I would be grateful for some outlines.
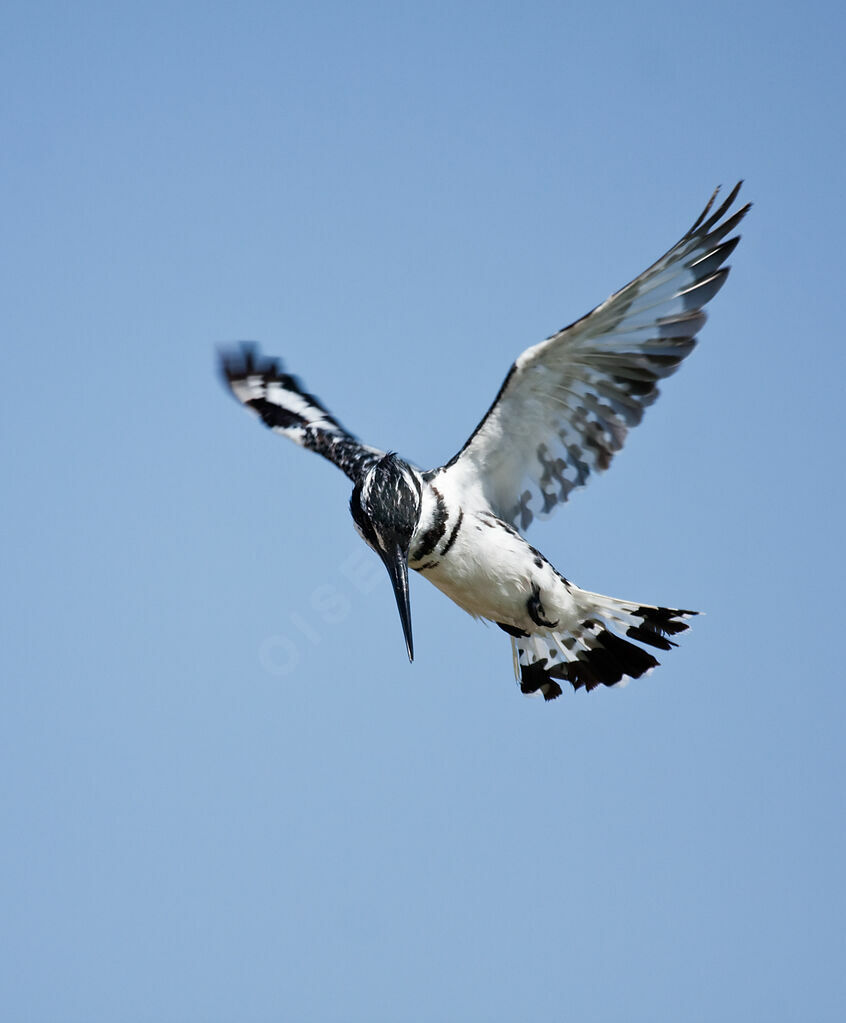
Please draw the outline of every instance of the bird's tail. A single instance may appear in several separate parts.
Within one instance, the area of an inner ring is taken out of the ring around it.
[[[523,694],[541,693],[546,701],[555,698],[563,692],[558,680],[568,681],[576,690],[583,686],[588,692],[599,685],[611,686],[649,674],[659,663],[655,656],[636,643],[667,651],[678,644],[667,638],[689,629],[687,620],[698,612],[626,602],[572,587],[572,595],[576,599],[581,618],[577,627],[512,638],[515,672]]]

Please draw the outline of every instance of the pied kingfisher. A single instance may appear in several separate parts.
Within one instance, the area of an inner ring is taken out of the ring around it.
[[[684,631],[693,612],[619,600],[583,590],[567,579],[521,535],[536,515],[547,515],[595,472],[605,469],[658,393],[658,381],[672,374],[693,348],[706,318],[703,309],[723,285],[730,268],[723,265],[739,241],[739,236],[723,240],[742,220],[750,204],[730,213],[741,183],[712,214],[717,191],[683,238],[647,270],[584,317],[523,352],[510,369],[491,407],[461,450],[442,467],[423,472],[397,455],[359,443],[299,381],[249,345],[221,354],[223,376],[237,399],[274,431],[333,461],[354,483],[349,507],[359,535],[382,558],[394,589],[409,659],[413,660],[408,567],[422,574],[470,615],[494,622],[511,637],[515,672],[522,691],[551,700],[561,694],[560,679],[587,690],[646,675],[659,661],[637,643],[665,651],[676,645],[669,637]]]

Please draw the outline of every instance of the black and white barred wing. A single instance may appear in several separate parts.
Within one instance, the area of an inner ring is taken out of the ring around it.
[[[730,214],[740,183],[711,215],[717,191],[686,235],[657,262],[583,318],[524,352],[511,368],[494,403],[462,450],[441,470],[455,474],[462,486],[481,486],[486,499],[501,518],[525,530],[535,516],[547,514],[594,473],[606,469],[624,443],[628,430],[639,423],[646,407],[657,399],[659,381],[671,375],[695,346],[697,334],[706,320],[703,308],[723,285],[730,268],[723,265],[739,241],[739,236],[723,240],[739,223],[750,205]]]
[[[359,443],[317,399],[307,392],[297,377],[284,373],[280,362],[262,357],[254,345],[243,345],[236,349],[220,352],[220,365],[225,382],[239,401],[273,431],[288,437],[296,443],[329,459],[355,481],[366,466],[384,456],[384,451]]]

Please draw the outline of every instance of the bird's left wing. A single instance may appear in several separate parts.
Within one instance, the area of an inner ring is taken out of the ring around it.
[[[384,452],[361,443],[338,422],[316,397],[306,392],[298,378],[285,373],[278,361],[261,357],[254,345],[244,344],[237,348],[220,352],[220,366],[225,382],[236,398],[274,432],[287,436],[296,443],[327,458],[355,481],[366,467],[384,456]]]
[[[548,513],[559,503],[567,500],[572,490],[586,483],[591,473],[608,468],[614,454],[622,447],[629,428],[640,422],[646,407],[658,397],[658,381],[672,374],[695,346],[697,333],[705,322],[704,305],[719,291],[730,269],[723,265],[739,241],[739,236],[722,241],[739,223],[750,205],[728,214],[740,188],[739,183],[715,212],[711,213],[716,191],[703,212],[681,240],[647,270],[583,318],[524,352],[511,368],[493,404],[460,453],[433,474],[450,473],[463,488],[479,489],[498,516],[525,530],[535,515]]]

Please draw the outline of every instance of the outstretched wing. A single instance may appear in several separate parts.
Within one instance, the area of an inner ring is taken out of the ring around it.
[[[243,344],[239,348],[220,352],[220,365],[224,380],[236,398],[274,432],[287,436],[296,443],[329,459],[354,481],[369,464],[383,457],[384,452],[362,444],[339,423],[312,394],[307,393],[298,379],[283,372],[281,362],[261,357],[255,345]]]
[[[567,500],[572,490],[586,483],[591,473],[606,469],[624,442],[629,429],[639,423],[646,407],[658,398],[658,381],[672,374],[695,346],[696,336],[706,319],[703,306],[712,299],[724,282],[730,269],[723,265],[739,241],[739,236],[723,241],[745,215],[750,204],[728,215],[740,188],[740,182],[712,215],[716,192],[685,236],[652,266],[586,316],[524,352],[512,366],[495,401],[462,450],[435,474],[452,473],[461,486],[481,488],[492,509],[503,519],[525,530],[535,515],[548,513],[559,503]]]

